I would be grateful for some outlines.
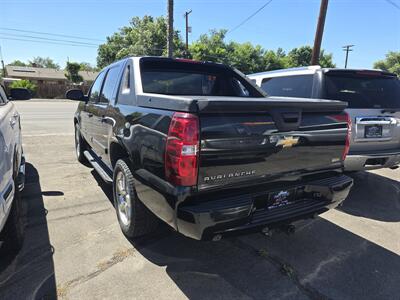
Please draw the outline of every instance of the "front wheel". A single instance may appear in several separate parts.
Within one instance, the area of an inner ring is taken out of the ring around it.
[[[134,181],[132,173],[127,163],[122,159],[117,161],[114,169],[113,186],[114,202],[120,227],[125,236],[132,238],[140,237],[155,231],[158,225],[158,220],[145,206],[137,197],[134,185]]]
[[[2,239],[4,240],[4,244],[2,247],[0,252],[7,255],[10,254],[15,254],[22,247],[24,236],[24,228],[22,212],[22,206],[20,194],[17,187],[15,187],[15,194],[12,205],[10,213],[8,217],[7,222],[3,230],[2,235]]]

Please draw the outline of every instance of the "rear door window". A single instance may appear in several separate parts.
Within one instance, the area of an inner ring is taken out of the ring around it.
[[[117,91],[116,89],[117,85],[119,82],[119,78],[120,68],[117,66],[109,69],[109,70],[106,77],[103,88],[101,92],[100,103],[104,103],[106,104],[111,102],[109,101],[114,101],[116,96]]]
[[[305,98],[311,98],[312,94],[313,78],[313,74],[307,75],[284,76],[278,77],[264,78],[260,87],[270,96],[298,97]]]
[[[348,102],[348,108],[400,108],[400,80],[392,76],[375,75],[345,74],[339,75],[341,74],[329,75],[327,74],[325,82],[326,94],[325,98],[333,100],[339,100]]]

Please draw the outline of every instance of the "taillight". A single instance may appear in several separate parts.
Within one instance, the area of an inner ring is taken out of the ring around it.
[[[351,119],[348,113],[345,113],[347,126],[347,132],[346,139],[345,148],[342,155],[342,160],[344,161],[349,152],[350,147],[350,143],[352,128],[352,124]]]
[[[339,122],[346,122],[347,124],[347,133],[346,137],[345,146],[344,150],[342,154],[342,160],[344,161],[349,152],[350,147],[351,131],[352,126],[351,119],[348,113],[345,112],[344,114],[338,115],[333,116],[334,119]]]
[[[165,174],[166,178],[171,184],[182,186],[192,186],[197,184],[198,164],[199,138],[199,121],[197,116],[187,113],[174,113],[170,125],[166,144],[165,159]]]

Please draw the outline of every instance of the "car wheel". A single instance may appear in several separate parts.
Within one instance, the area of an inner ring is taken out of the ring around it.
[[[75,124],[75,149],[77,160],[81,163],[86,164],[87,162],[87,160],[84,154],[84,152],[86,149],[86,143],[82,137],[80,131],[79,125],[77,124]]]
[[[16,186],[15,188],[15,193],[10,213],[8,217],[7,222],[3,230],[2,237],[4,243],[1,249],[1,254],[15,254],[22,247],[24,236],[24,227],[22,215],[22,206],[20,194]]]
[[[158,225],[158,220],[154,214],[150,212],[138,198],[135,189],[133,175],[128,165],[125,160],[121,159],[117,161],[114,169],[113,184],[113,189],[114,201],[118,219],[122,232],[129,238],[134,238],[146,235],[156,230]]]

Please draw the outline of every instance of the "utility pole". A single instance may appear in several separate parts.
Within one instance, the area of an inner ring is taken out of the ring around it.
[[[348,54],[350,51],[354,51],[350,48],[354,47],[354,45],[346,45],[342,47],[344,52],[345,51],[346,51],[345,66],[345,68],[347,68],[348,58]]]
[[[184,17],[185,17],[186,25],[186,56],[188,53],[188,46],[189,48],[188,35],[190,31],[191,33],[191,28],[189,26],[188,18],[190,13],[192,13],[192,10],[185,12]]]
[[[6,72],[5,66],[2,53],[1,44],[0,47],[0,61],[2,69],[2,76],[4,77],[8,76],[6,74]]]
[[[173,56],[173,47],[174,49],[173,40],[174,33],[173,24],[173,7],[174,5],[173,0],[167,0],[168,2],[167,11],[168,9],[168,15],[167,34],[167,41],[168,57],[172,58]]]
[[[321,0],[320,10],[319,15],[316,32],[314,41],[314,45],[312,53],[311,65],[317,65],[319,62],[319,60],[321,45],[323,35],[326,16],[328,5],[328,1],[330,0]]]

